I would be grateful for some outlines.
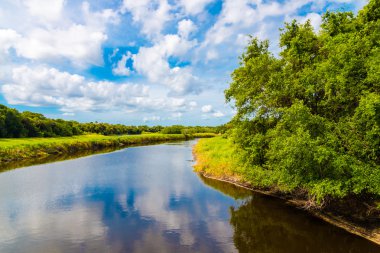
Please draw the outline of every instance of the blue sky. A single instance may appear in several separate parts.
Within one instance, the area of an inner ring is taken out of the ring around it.
[[[246,46],[248,34],[271,41],[271,48],[274,53],[279,52],[278,43],[279,29],[284,22],[296,19],[302,22],[309,19],[317,32],[321,22],[321,13],[326,11],[347,10],[357,12],[367,1],[341,0],[332,1],[324,0],[222,0],[119,0],[97,1],[63,0],[0,0],[0,103],[22,110],[28,110],[42,113],[49,117],[82,121],[96,121],[140,125],[170,125],[174,124],[197,125],[217,125],[228,122],[234,114],[233,108],[224,102],[224,91],[228,86],[231,71],[238,65],[238,57]]]

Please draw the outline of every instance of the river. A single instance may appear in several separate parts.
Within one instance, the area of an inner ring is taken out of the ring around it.
[[[109,153],[10,170],[0,174],[0,253],[43,253],[107,252],[111,253],[132,252],[247,252],[266,253],[289,252],[294,253],[316,252],[353,253],[380,252],[380,247],[364,239],[360,238],[311,216],[304,212],[288,206],[281,201],[245,190],[229,184],[200,177],[192,169],[192,146],[196,141],[181,142],[128,148]]]

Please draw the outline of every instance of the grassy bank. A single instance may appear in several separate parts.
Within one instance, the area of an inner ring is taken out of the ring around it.
[[[244,177],[239,165],[238,160],[236,156],[235,149],[231,143],[227,139],[220,137],[207,140],[200,140],[194,147],[193,152],[196,157],[197,164],[194,167],[196,171],[201,173],[207,175],[220,178],[232,179],[242,181],[244,181]]]
[[[267,182],[257,181],[261,178],[265,180],[263,174],[259,177],[251,174],[255,171],[245,166],[241,161],[238,149],[227,138],[220,137],[209,139],[202,139],[195,145],[193,150],[196,160],[195,171],[207,177],[214,179],[229,182],[259,192],[284,199],[290,204],[307,210],[316,216],[348,231],[366,238],[380,244],[380,229],[379,210],[377,202],[372,199],[354,198],[337,198],[333,199],[321,206],[310,205],[310,203],[315,204],[313,197],[307,189],[290,191],[286,191],[276,185],[268,186]]]
[[[3,163],[43,157],[61,154],[74,154],[86,150],[99,150],[111,147],[125,147],[131,145],[147,144],[152,143],[167,141],[184,140],[194,138],[202,138],[216,136],[213,134],[196,134],[192,135],[174,134],[143,134],[141,135],[107,136],[99,135],[84,135],[69,137],[47,138],[18,138],[0,139],[0,162]]]

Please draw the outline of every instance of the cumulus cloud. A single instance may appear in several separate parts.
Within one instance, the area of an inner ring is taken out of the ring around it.
[[[82,25],[73,25],[66,29],[51,29],[49,30],[37,28],[32,30],[18,40],[16,42],[13,46],[15,49],[18,56],[34,60],[51,60],[63,58],[71,60],[75,65],[90,64],[98,65],[102,63],[101,45],[108,37],[102,32],[90,27]]]
[[[219,55],[217,51],[214,49],[210,49],[212,50],[207,51],[206,55],[206,59],[207,61],[217,59]]]
[[[182,6],[186,14],[193,15],[195,15],[201,13],[207,5],[214,1],[215,0],[179,0],[179,1],[180,6]]]
[[[212,116],[218,118],[223,117],[226,115],[220,111],[217,111],[213,113],[212,112]]]
[[[20,104],[34,106],[58,106],[61,110],[66,112],[81,111],[92,111],[113,109],[117,107],[132,108],[138,105],[139,98],[148,97],[148,88],[137,84],[117,84],[105,81],[95,82],[88,81],[82,76],[65,72],[61,72],[54,68],[41,67],[35,68],[30,68],[26,66],[21,66],[12,70],[12,82],[2,86],[1,90],[9,104]]]
[[[23,0],[24,5],[26,6],[28,11],[31,15],[36,17],[42,19],[42,21],[53,21],[58,20],[61,18],[61,14],[65,1],[63,0],[51,0],[47,1],[43,0]]]
[[[173,7],[168,2],[163,0],[157,1],[138,1],[124,0],[123,5],[123,10],[128,11],[132,14],[134,22],[141,24],[143,33],[151,37],[155,37],[153,46],[149,47],[140,47],[139,52],[133,55],[133,67],[137,73],[146,77],[151,83],[164,85],[170,89],[170,95],[174,96],[185,95],[191,93],[196,93],[200,91],[200,86],[196,85],[197,77],[193,75],[191,67],[170,66],[169,61],[169,57],[176,57],[180,58],[184,56],[199,43],[195,40],[189,40],[188,37],[197,29],[195,24],[189,19],[183,19],[178,24],[178,34],[168,34],[161,36],[160,34],[166,22],[171,18],[170,11]],[[149,15],[149,19],[145,18]]]
[[[224,117],[225,115],[225,114],[218,110],[214,110],[212,106],[213,105],[203,105],[201,109],[202,113],[204,113],[204,118],[208,118],[210,116],[217,118]]]
[[[202,105],[201,111],[204,113],[208,113],[212,111],[213,109],[211,105],[204,105],[203,107]]]
[[[132,14],[133,20],[136,23],[141,24],[142,27],[141,30],[142,33],[149,36],[153,36],[161,33],[161,32],[164,27],[165,23],[169,21],[171,17],[170,11],[172,7],[167,0],[138,0],[140,1],[132,0],[123,0],[122,13],[129,12]]]
[[[170,88],[172,95],[182,95],[190,93],[197,93],[201,88],[195,84],[197,79],[192,73],[191,67],[171,67],[168,61],[169,57],[180,57],[184,55],[198,43],[194,40],[190,41],[175,34],[168,34],[151,47],[141,47],[138,53],[133,56],[133,67],[138,73],[147,77],[150,82],[162,84]]]
[[[312,24],[317,30],[321,22],[320,16],[319,12],[323,11],[328,3],[328,0],[320,0],[316,1],[308,0],[263,1],[261,0],[224,0],[221,12],[218,16],[216,21],[206,33],[204,41],[202,41],[198,54],[199,61],[205,58],[206,62],[221,58],[234,57],[241,53],[247,42],[247,33],[263,39],[270,39],[275,51],[278,49],[277,44],[279,33],[278,29],[283,26],[283,22],[289,20],[289,18],[295,17],[300,20],[311,19]],[[314,13],[301,16],[298,15],[303,8],[313,9]],[[355,2],[351,0],[341,0],[345,2]]]
[[[186,38],[188,38],[190,34],[196,30],[197,29],[195,24],[189,19],[183,19],[185,20],[181,20],[178,24],[178,34],[183,37]]]
[[[97,12],[91,12],[89,3],[84,2],[81,9],[84,20],[81,24],[68,19],[62,21],[61,12],[65,2],[61,0],[44,1],[38,0],[25,0],[24,2],[30,15],[39,17],[43,20],[35,19],[20,28],[13,29],[11,28],[0,30],[0,49],[7,52],[12,47],[18,56],[26,59],[49,62],[60,60],[67,60],[77,66],[83,67],[91,64],[98,65],[102,65],[102,44],[107,40],[106,29],[107,24],[117,24],[119,17],[116,10],[107,9]],[[57,22],[51,24],[45,20]]]
[[[3,53],[7,53],[8,51],[15,43],[17,41],[21,38],[21,35],[19,34],[15,31],[11,29],[0,29],[0,51]]]
[[[170,69],[169,74],[164,80],[166,85],[171,89],[171,93],[170,94],[175,96],[178,95],[184,95],[192,93],[196,94],[200,92],[201,91],[201,87],[199,86],[197,77],[192,74],[191,68],[188,67],[186,68],[175,67]]]
[[[219,44],[229,40],[231,38],[240,33],[249,34],[255,33],[255,25],[260,24],[265,20],[265,23],[276,23],[278,29],[289,16],[295,16],[299,10],[307,5],[311,5],[311,8],[315,11],[323,11],[329,1],[325,0],[311,1],[313,0],[296,0],[274,1],[250,0],[225,0],[223,4],[222,10],[216,22],[208,31],[206,35],[205,44]],[[317,13],[309,13],[306,19],[310,18],[313,24],[317,27],[320,20]],[[355,0],[340,0],[334,2],[343,3],[355,3]],[[269,18],[274,18],[276,17],[283,17],[281,19],[266,20]]]
[[[129,76],[131,73],[131,69],[127,67],[126,66],[128,60],[132,58],[132,54],[129,52],[127,52],[127,53],[123,55],[121,59],[117,62],[117,64],[112,70],[113,74],[121,76]],[[115,50],[114,53],[112,54],[115,54]],[[117,54],[117,51],[116,52]]]
[[[42,66],[32,68],[25,66],[20,66],[12,70],[11,81],[1,86],[1,91],[9,104],[15,104],[33,106],[57,106],[62,112],[70,113],[84,111],[119,111],[132,112],[137,111],[142,112],[165,111],[175,113],[179,111],[187,110],[188,106],[186,99],[182,98],[171,98],[159,96],[151,96],[148,87],[143,85],[130,83],[117,83],[106,81],[89,81],[83,76],[66,72],[62,72],[54,68],[50,68]]]

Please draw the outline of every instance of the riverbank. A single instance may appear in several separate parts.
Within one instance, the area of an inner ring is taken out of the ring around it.
[[[310,205],[313,201],[307,191],[301,190],[290,192],[285,192],[277,187],[261,187],[249,181],[249,171],[244,170],[244,166],[240,164],[237,152],[233,144],[223,137],[219,137],[208,140],[200,140],[194,147],[193,152],[197,162],[194,166],[195,171],[205,177],[216,180],[227,182],[263,194],[282,199],[288,204],[307,211],[315,216],[320,218],[351,233],[356,234],[380,245],[380,217],[378,208],[374,207],[372,203],[368,204],[366,201],[350,198],[331,200],[322,206]]]
[[[201,138],[214,137],[216,134],[200,134],[187,135],[181,134],[153,134],[131,135],[116,136],[90,135],[82,135],[70,137],[44,138],[18,138],[0,139],[0,163],[3,164],[32,159],[45,158],[51,156],[65,154],[70,154],[70,155],[86,151],[96,151],[108,148],[121,148],[133,145],[141,145],[168,141],[185,140],[195,138]]]

